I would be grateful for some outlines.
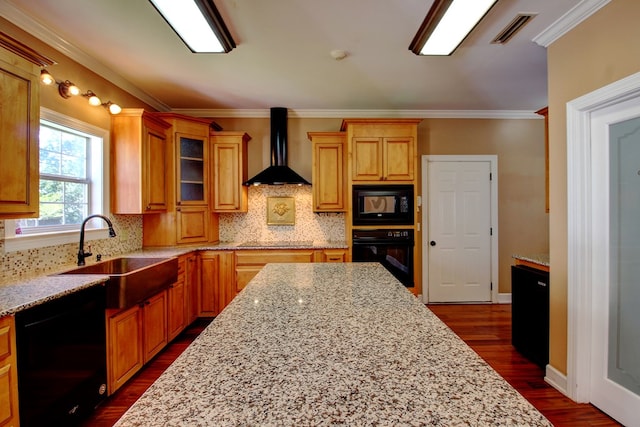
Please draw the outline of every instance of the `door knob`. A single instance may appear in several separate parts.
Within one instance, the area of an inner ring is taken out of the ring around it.
[[[436,242],[432,240],[431,242],[430,240],[430,246],[435,246],[436,244]]]

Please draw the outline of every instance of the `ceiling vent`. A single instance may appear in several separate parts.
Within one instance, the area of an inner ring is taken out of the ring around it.
[[[537,15],[535,14],[518,14],[490,43],[494,44],[505,44],[520,30]]]

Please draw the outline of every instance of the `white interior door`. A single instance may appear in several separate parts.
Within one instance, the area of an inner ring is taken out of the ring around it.
[[[640,426],[640,309],[640,219],[640,98],[636,106],[629,110],[612,113],[611,118],[626,117],[631,111],[636,117],[608,124],[608,142],[601,145],[603,159],[609,159],[600,170],[604,179],[601,187],[603,200],[603,215],[599,216],[603,223],[602,245],[595,251],[600,255],[602,266],[598,269],[605,279],[596,283],[594,287],[593,314],[591,380],[591,402],[624,424],[630,426]]]
[[[636,73],[567,103],[567,168],[568,264],[567,395],[579,402],[590,402],[626,426],[640,426],[640,275],[640,133],[640,73]],[[550,383],[562,385],[558,380]]]
[[[490,161],[455,161],[434,160],[428,162],[427,171],[428,192],[427,207],[427,228],[423,251],[427,253],[428,302],[488,302],[492,300],[492,266],[491,177],[492,166]]]

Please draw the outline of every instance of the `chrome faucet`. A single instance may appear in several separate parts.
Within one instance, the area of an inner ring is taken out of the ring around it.
[[[109,237],[116,237],[116,234],[113,228],[111,221],[106,217],[98,214],[94,214],[89,216],[82,221],[80,236],[77,265],[81,266],[85,265],[85,258],[90,256],[93,254],[90,252],[84,252],[84,240],[85,226],[88,221],[93,218],[101,218],[107,223],[109,232]]]

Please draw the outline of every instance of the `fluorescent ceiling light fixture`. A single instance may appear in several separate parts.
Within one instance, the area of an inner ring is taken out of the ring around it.
[[[408,48],[417,55],[449,55],[455,50],[495,3],[498,0],[435,0],[412,42]]]
[[[219,53],[231,51],[236,45],[214,4],[212,0],[149,0],[192,52],[199,53]]]

